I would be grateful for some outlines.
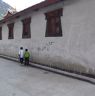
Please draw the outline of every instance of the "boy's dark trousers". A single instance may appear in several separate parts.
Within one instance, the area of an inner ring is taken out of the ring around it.
[[[29,58],[25,58],[25,64],[26,66],[29,65]]]
[[[23,61],[23,58],[20,58],[20,62],[22,65]]]

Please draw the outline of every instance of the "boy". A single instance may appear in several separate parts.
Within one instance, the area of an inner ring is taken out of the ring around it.
[[[22,64],[23,62],[23,58],[24,54],[23,47],[20,47],[19,54],[20,63]]]
[[[25,49],[24,57],[25,61],[25,65],[29,65],[29,64],[30,52],[29,54],[28,49]]]

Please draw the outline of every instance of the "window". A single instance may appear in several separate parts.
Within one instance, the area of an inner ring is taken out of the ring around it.
[[[0,40],[2,40],[2,27],[0,27]]]
[[[14,32],[13,34],[14,23],[9,23],[11,24],[8,24],[9,33],[8,34],[8,39],[14,39]]]
[[[63,14],[62,15],[63,9],[61,9],[63,8],[59,9],[46,13],[45,14],[47,22],[46,28],[46,32],[45,36],[48,37],[55,37],[62,36],[62,32],[61,23],[61,17]]]
[[[22,20],[23,25],[23,29],[22,38],[31,38],[31,30],[30,29],[31,17],[29,17]]]

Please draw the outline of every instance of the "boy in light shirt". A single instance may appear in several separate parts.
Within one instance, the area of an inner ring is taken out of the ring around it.
[[[23,64],[24,52],[23,47],[20,47],[19,54],[20,63]]]

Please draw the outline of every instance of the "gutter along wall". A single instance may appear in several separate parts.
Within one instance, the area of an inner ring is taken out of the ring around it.
[[[38,10],[29,12],[29,13],[21,15],[19,18],[11,19],[11,20],[4,23],[1,23],[2,29],[2,40],[0,40],[0,53],[6,55],[16,57],[18,56],[18,51],[21,45],[22,46],[25,48],[28,48],[31,54],[31,58],[30,60],[34,62],[41,63],[41,64],[55,67],[62,69],[71,70],[76,71],[82,73],[86,73],[95,74],[95,59],[94,61],[95,55],[95,30],[95,22],[94,18],[95,16],[94,7],[95,1],[93,0],[70,0],[72,1],[67,0],[67,1],[62,2],[54,4]],[[59,8],[63,8],[63,16],[61,16],[62,30],[62,34],[64,34],[60,37],[45,37],[46,27],[46,22],[45,13]],[[22,24],[21,20],[24,18],[31,16],[31,38],[26,39],[22,39]],[[14,22],[14,39],[8,39],[8,29],[7,24],[13,22]]]

